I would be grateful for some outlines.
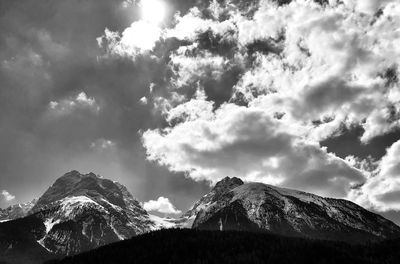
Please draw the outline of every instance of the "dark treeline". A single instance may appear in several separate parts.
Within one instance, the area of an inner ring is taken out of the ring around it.
[[[268,234],[228,231],[216,231],[180,230],[163,230],[150,233],[127,240],[109,245],[75,256],[47,262],[47,264],[106,264],[141,263],[145,264],[158,263],[214,263],[218,264],[231,263],[261,263],[286,264],[305,263],[309,264],[350,263],[355,264],[359,263],[400,264],[400,240],[386,241],[378,244],[354,245],[339,242],[312,240],[284,237]]]

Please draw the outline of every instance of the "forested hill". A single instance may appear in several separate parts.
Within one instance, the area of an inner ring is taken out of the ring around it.
[[[172,229],[153,232],[109,245],[75,256],[48,262],[46,264],[98,264],[105,263],[109,264],[138,263],[148,264],[155,263],[213,263],[217,264],[232,263],[255,263],[292,264],[300,263],[315,264],[345,263],[360,264],[384,263],[391,264],[400,263],[400,240],[386,241],[378,244],[358,245],[350,245],[345,243],[297,238],[292,238],[260,233],[225,231],[213,231],[183,230]]]

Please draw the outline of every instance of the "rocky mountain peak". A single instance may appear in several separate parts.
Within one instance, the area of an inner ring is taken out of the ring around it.
[[[244,184],[244,183],[240,178],[234,177],[231,178],[227,176],[218,182],[216,184],[214,188],[216,190],[229,190]]]
[[[103,199],[117,206],[124,208],[127,206],[124,200],[127,194],[126,189],[121,187],[121,185],[113,181],[106,179],[104,179],[94,173],[82,174],[75,170],[65,174],[56,180],[52,186],[42,195],[32,211],[37,212],[43,207],[67,197],[80,196],[88,197],[97,201]]]

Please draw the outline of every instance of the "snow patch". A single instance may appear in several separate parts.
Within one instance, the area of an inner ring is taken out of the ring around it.
[[[52,218],[48,218],[50,219],[46,219],[44,222],[44,224],[46,228],[46,234],[48,234],[50,232],[54,225],[58,224],[59,222],[60,224],[60,220],[59,219],[53,222],[54,219]]]
[[[107,199],[102,198],[101,200],[109,205],[114,209],[119,212],[120,211],[122,211],[122,208],[113,204],[106,200]]]
[[[111,226],[111,228],[117,236],[119,240],[125,240],[126,238],[118,232],[116,228],[115,228],[113,224],[109,225]]]
[[[100,205],[91,199],[85,196],[75,196],[71,197],[68,197],[63,199],[60,204],[62,207],[62,212],[63,210],[65,216],[68,217],[76,210],[82,207],[89,206],[87,207],[93,206],[103,211],[105,211],[104,207]]]

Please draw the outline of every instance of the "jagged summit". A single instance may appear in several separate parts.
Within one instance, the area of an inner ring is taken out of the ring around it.
[[[41,196],[32,211],[35,212],[48,205],[54,202],[70,196],[85,196],[93,199],[97,201],[106,200],[117,206],[124,208],[127,206],[124,200],[124,194],[129,196],[130,200],[134,199],[121,184],[108,179],[104,179],[94,173],[82,174],[75,170],[65,174],[56,180],[54,184]]]
[[[227,176],[215,184],[214,189],[219,189],[217,190],[226,189],[231,189],[233,188],[241,185],[245,183],[239,178],[235,177],[229,178],[231,177]]]

